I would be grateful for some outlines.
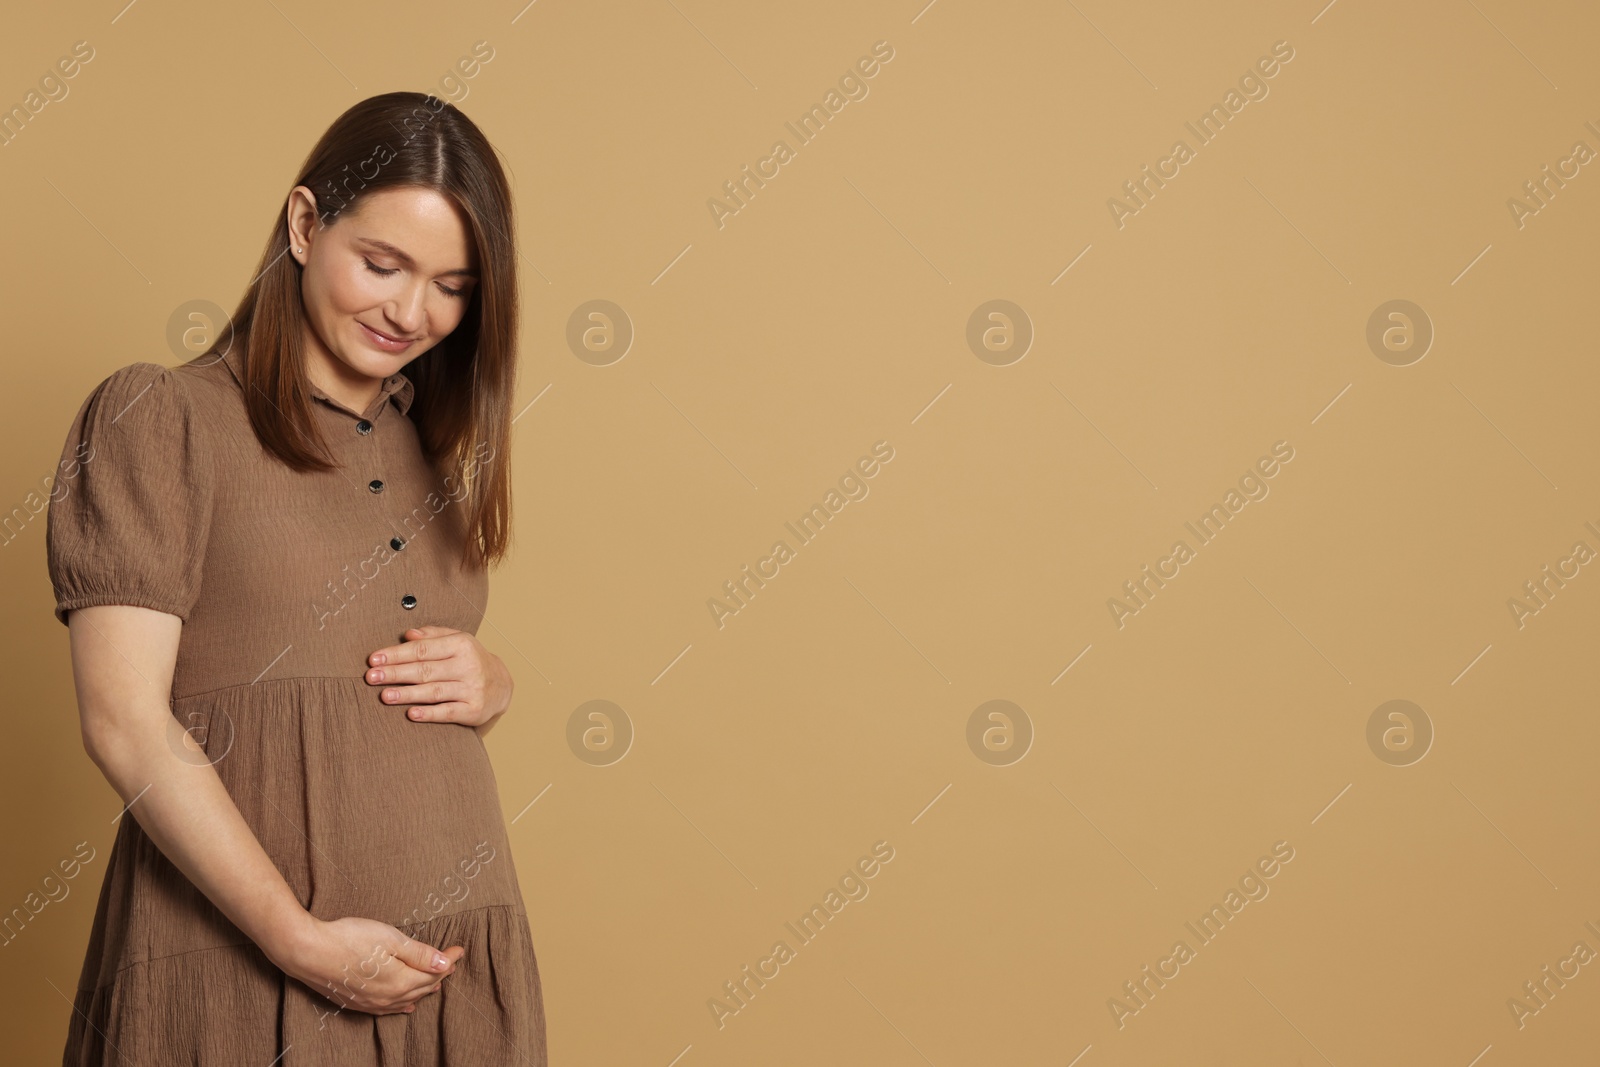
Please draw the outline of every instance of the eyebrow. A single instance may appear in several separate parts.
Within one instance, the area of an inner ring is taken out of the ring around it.
[[[376,249],[393,256],[409,266],[416,267],[415,260],[407,253],[395,246],[379,239],[359,236],[359,240]],[[476,279],[480,278],[478,272],[468,268],[458,268],[441,273],[448,275],[461,275]]]

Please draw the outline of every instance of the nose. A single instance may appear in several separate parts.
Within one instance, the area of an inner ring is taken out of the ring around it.
[[[427,281],[422,281],[408,288],[401,297],[386,306],[386,314],[395,325],[397,333],[407,337],[418,336],[426,320],[425,300]]]

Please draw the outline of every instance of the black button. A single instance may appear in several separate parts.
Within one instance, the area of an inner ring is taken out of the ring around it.
[[[369,490],[374,493],[381,493],[384,488],[384,484],[381,480],[375,479],[369,482]]]
[[[356,423],[355,428],[358,434],[365,435],[369,434],[373,428],[373,424],[369,421],[365,419],[361,419]]]
[[[415,596],[408,594],[401,598],[401,604],[405,609],[409,610],[415,607],[417,600]]]
[[[402,549],[405,545],[405,543],[400,537],[393,537],[390,542],[391,548],[397,551]]]

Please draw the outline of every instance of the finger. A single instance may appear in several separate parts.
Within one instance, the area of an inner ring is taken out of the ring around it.
[[[408,968],[408,977],[404,986],[393,991],[390,1002],[395,1005],[414,1004],[420,1001],[442,985],[447,975],[439,974],[426,974]]]
[[[430,975],[437,975],[448,971],[452,965],[452,959],[429,944],[410,938],[396,930],[396,946],[391,949],[393,956],[402,963],[418,971],[425,972]]]
[[[407,1010],[420,1002],[437,986],[441,986],[447,975],[423,973],[405,965],[399,967],[396,974],[389,977],[389,986],[381,997],[376,998],[378,1010],[389,1013]]]
[[[461,701],[467,694],[466,686],[459,682],[438,681],[416,685],[385,688],[379,695],[382,703],[392,706],[404,706],[412,704],[439,704],[452,701]]]
[[[446,978],[455,973],[457,964],[465,953],[464,947],[458,945],[444,950],[443,954],[450,962],[450,970],[434,975],[423,975],[412,972],[420,981],[416,987],[407,990],[405,994],[397,999],[415,1004],[427,996],[440,991]]]
[[[456,677],[466,668],[441,646],[435,646],[417,658],[407,657],[379,666],[371,666],[364,673],[365,680],[373,684],[392,683],[418,683]]]
[[[396,644],[377,649],[370,653],[367,659],[369,666],[391,662],[398,656],[402,655],[407,647],[403,644]],[[407,631],[408,635],[415,631]]]
[[[408,710],[407,715],[412,721],[434,723],[463,723],[471,721],[468,717],[472,711],[472,706],[462,702],[447,702],[439,704],[414,706]]]
[[[456,973],[460,961],[465,955],[466,950],[463,946],[457,945],[443,950],[443,953],[450,962],[450,968],[439,976],[439,985],[443,983],[444,978]]]
[[[443,641],[447,656],[450,643],[444,639],[465,633],[446,626],[431,625],[405,630],[403,643],[384,647],[369,654],[368,663],[374,666],[388,663],[405,662],[420,658],[434,658],[439,654],[438,649]]]
[[[409,641],[421,637],[441,636],[453,633],[463,632],[450,627],[436,624],[430,624],[419,627],[408,629],[403,636]]]
[[[436,975],[417,975],[421,980],[419,984],[396,996],[396,1002],[414,1005],[427,997],[442,990],[445,981],[454,971],[453,963],[461,957],[458,952],[452,959],[451,971]],[[418,974],[414,970],[411,974]]]

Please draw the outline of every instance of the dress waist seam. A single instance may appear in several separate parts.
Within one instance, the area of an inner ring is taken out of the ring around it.
[[[198,692],[175,695],[171,698],[174,702],[257,686],[301,681],[364,682],[364,676],[338,675],[340,676],[297,676],[260,680],[249,682],[233,683]],[[367,686],[376,691],[381,686]]]

